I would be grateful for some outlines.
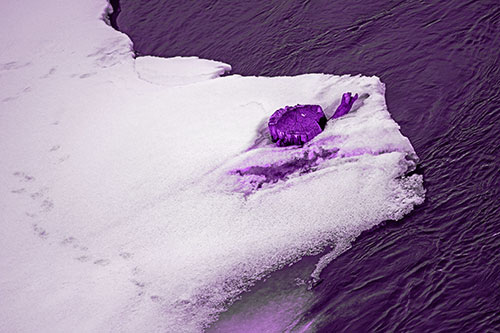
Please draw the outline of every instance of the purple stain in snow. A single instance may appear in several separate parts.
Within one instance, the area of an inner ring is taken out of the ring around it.
[[[323,131],[326,125],[327,119],[320,105],[297,105],[292,107],[288,106],[278,110],[270,117],[268,125],[272,139],[278,146],[301,145],[311,140],[317,135]],[[338,118],[348,113],[352,107],[353,103],[357,100],[358,96],[357,94],[353,97],[350,92],[343,94],[341,103],[331,118],[331,119]]]
[[[328,150],[326,149],[322,149],[318,152],[304,152],[304,156],[279,164],[274,164],[263,166],[251,166],[246,168],[235,170],[231,173],[241,176],[260,176],[260,180],[253,180],[254,184],[253,185],[254,189],[260,189],[264,183],[275,183],[281,180],[287,180],[289,175],[298,171],[303,174],[314,171],[314,167],[318,165],[322,160],[331,159],[337,156],[338,148]]]

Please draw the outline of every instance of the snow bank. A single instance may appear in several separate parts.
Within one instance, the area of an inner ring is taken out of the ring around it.
[[[225,63],[209,60],[201,59],[197,57],[181,57],[165,58],[150,56],[145,56],[135,59],[135,69],[138,74],[139,78],[152,83],[168,86],[177,86],[200,82],[216,78],[227,72],[231,71],[231,66]]]
[[[416,163],[414,150],[386,109],[383,84],[375,77],[312,74],[293,77],[217,77],[231,68],[224,64],[194,59],[134,59],[130,39],[102,22],[103,0],[67,1],[49,0],[30,4],[28,12],[24,3],[6,2],[0,3],[3,51],[0,55],[0,224],[0,331],[150,331],[166,332],[199,331],[237,295],[266,273],[334,242],[345,248],[359,233],[386,219],[399,219],[424,199],[421,176],[404,176]],[[265,125],[273,111],[285,105],[320,104],[329,116],[346,90],[362,95],[351,113],[328,125],[325,131],[302,148],[278,148],[269,142]],[[274,180],[268,175],[287,170]],[[31,24],[17,24],[19,16]],[[314,276],[330,258],[324,258]]]

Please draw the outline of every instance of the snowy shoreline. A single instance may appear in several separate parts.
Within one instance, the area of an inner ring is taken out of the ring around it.
[[[264,77],[220,76],[231,69],[228,64],[195,58],[134,57],[130,39],[100,21],[109,11],[103,0],[89,0],[74,4],[51,0],[33,6],[27,14],[20,3],[3,3],[0,8],[6,17],[0,25],[8,33],[0,37],[5,50],[0,56],[0,81],[5,88],[0,94],[0,167],[2,226],[0,268],[1,302],[0,331],[118,331],[199,331],[215,320],[218,312],[261,277],[308,254],[316,253],[333,242],[347,244],[360,233],[387,219],[399,219],[423,200],[422,178],[418,175],[403,176],[415,166],[416,154],[386,110],[383,84],[375,77],[310,74],[293,77]],[[320,104],[328,113],[346,90],[370,95],[351,114],[328,126],[325,131],[303,148],[277,149],[260,129],[271,112],[280,107],[300,103]],[[279,165],[323,149],[337,149],[338,158],[318,161],[315,171],[303,174],[300,169],[286,179],[257,190],[245,198],[240,190],[251,188],[256,179],[236,175],[230,171],[251,166]],[[18,27],[15,23],[21,12],[32,25]],[[67,18],[70,9],[75,15]]]

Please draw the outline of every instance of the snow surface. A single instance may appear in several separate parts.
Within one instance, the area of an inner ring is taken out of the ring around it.
[[[179,86],[199,82],[216,78],[225,73],[231,71],[231,66],[225,63],[193,57],[181,57],[165,58],[150,56],[135,58],[135,70],[140,78],[149,82],[161,85],[170,86]]]
[[[325,264],[346,248],[359,233],[387,219],[400,219],[424,198],[420,175],[403,176],[415,166],[416,156],[408,139],[402,136],[386,108],[383,85],[377,77],[313,74],[290,77],[243,77],[236,75],[217,77],[230,69],[230,65],[194,58],[168,60],[149,57],[134,59],[129,37],[107,26],[102,17],[109,8],[104,0],[23,2],[1,1],[0,113],[0,332],[99,332],[103,331],[198,332],[255,280],[333,242],[339,247],[322,260],[313,274],[316,278]],[[320,104],[329,117],[347,90],[362,96],[348,115],[328,124],[324,132],[302,148],[278,148],[269,142],[265,121],[279,107],[298,104]],[[274,174],[285,165],[289,165],[287,177],[274,183],[265,175]]]

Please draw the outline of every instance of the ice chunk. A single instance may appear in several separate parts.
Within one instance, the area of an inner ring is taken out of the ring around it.
[[[209,60],[201,59],[197,57],[181,57],[165,58],[149,56],[136,58],[135,64],[135,68],[140,78],[151,83],[168,86],[174,86],[190,84],[216,78],[225,73],[231,71],[231,66],[221,62]]]

